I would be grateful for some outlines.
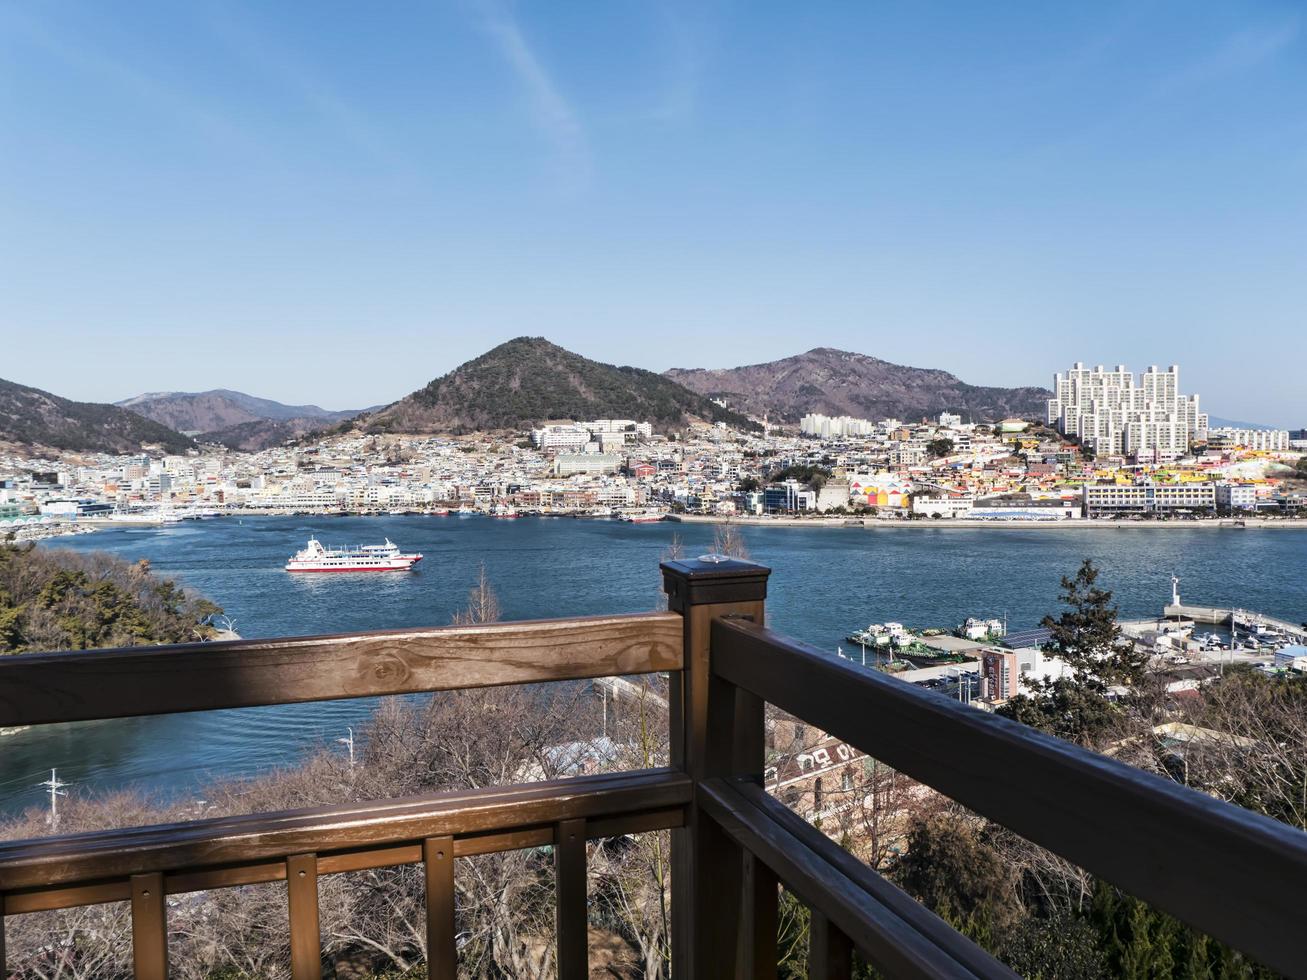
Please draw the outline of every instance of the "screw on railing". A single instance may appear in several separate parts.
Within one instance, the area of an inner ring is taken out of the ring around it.
[[[664,562],[661,566],[669,610],[683,615],[683,669],[672,677],[670,705],[671,763],[687,772],[696,782],[712,776],[762,776],[764,749],[763,701],[713,675],[710,664],[712,621],[740,615],[762,625],[769,567],[715,554],[696,559]],[[674,977],[704,980],[735,976],[738,968],[774,968],[776,897],[775,879],[748,859],[743,850],[692,802],[684,828],[672,832],[672,949]]]

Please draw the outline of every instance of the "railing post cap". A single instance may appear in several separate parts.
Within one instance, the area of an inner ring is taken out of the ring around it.
[[[769,567],[751,561],[719,555],[705,555],[697,558],[672,560],[661,563],[664,590],[668,597],[669,610],[684,612],[688,606],[709,604],[760,601],[765,600],[767,578],[772,573]]]

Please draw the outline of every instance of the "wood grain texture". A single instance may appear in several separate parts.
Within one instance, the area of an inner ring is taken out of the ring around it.
[[[422,848],[425,878],[427,960],[427,980],[456,980],[457,958],[455,935],[454,843],[452,836],[426,838]]]
[[[462,790],[382,802],[315,808],[32,840],[0,843],[0,891],[5,891],[6,910],[16,897],[14,890],[103,881],[151,871],[177,872],[274,860],[301,853],[350,850],[418,842],[427,837],[450,835],[457,837],[549,826],[565,819],[615,817],[683,807],[692,798],[689,778],[670,769],[654,769],[476,790]]]
[[[287,858],[286,869],[292,980],[322,980],[321,933],[317,886],[317,863],[315,854],[298,854]]]
[[[763,734],[761,700],[712,675],[712,623],[723,617],[741,616],[761,624],[765,609],[762,600],[722,603],[701,602],[697,583],[680,579],[668,563],[663,565],[666,583],[676,584],[684,604],[684,665],[673,719],[672,754],[697,781],[708,776],[734,776],[756,761],[761,773]],[[742,906],[751,896],[743,892],[743,852],[692,804],[684,831],[672,836],[672,946],[674,975],[704,980],[736,975],[740,922],[752,913]],[[759,583],[747,583],[756,590]]]
[[[88,885],[67,885],[50,888],[21,890],[1,897],[5,916],[130,900],[130,885],[125,879]],[[169,873],[164,878],[165,893],[171,895],[233,886],[284,881],[286,876],[284,859]],[[423,859],[421,842],[318,854],[318,876],[418,863]],[[684,825],[683,806],[595,818],[586,822],[587,838],[592,839],[673,829]],[[553,844],[554,830],[551,826],[454,837],[455,858],[519,849],[544,847]]]
[[[133,961],[135,980],[167,980],[168,972],[166,906],[162,875],[156,873],[133,876],[130,881]]]
[[[682,618],[669,612],[635,615],[492,624],[479,626],[373,632],[268,640],[247,640],[0,657],[0,727],[146,715],[670,671],[681,669]]]
[[[1277,909],[1297,906],[1307,891],[1307,833],[983,711],[979,711],[877,672],[867,671],[751,624],[721,621],[714,626],[714,669],[726,678],[1080,866],[1287,975],[1305,975],[1302,947],[1295,934],[1277,923]]]

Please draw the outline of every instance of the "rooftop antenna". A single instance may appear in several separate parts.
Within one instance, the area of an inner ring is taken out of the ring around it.
[[[57,801],[59,797],[65,797],[69,794],[64,791],[64,787],[71,785],[58,780],[56,768],[52,768],[50,779],[34,785],[41,787],[48,788],[50,797],[50,814],[47,820],[51,827],[57,830],[59,822],[59,817],[57,807]]]
[[[353,771],[355,764],[355,742],[352,727],[347,727],[348,736],[346,737],[337,739],[338,742],[347,746],[349,759],[350,770]]]

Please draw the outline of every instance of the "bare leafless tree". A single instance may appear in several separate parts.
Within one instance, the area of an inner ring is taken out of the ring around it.
[[[501,615],[501,607],[496,593],[489,581],[484,563],[480,563],[477,584],[469,591],[467,606],[454,614],[453,621],[454,625],[471,625],[497,622]]]
[[[715,530],[713,548],[714,553],[742,560],[750,560],[750,553],[739,526],[731,521],[727,521],[717,525]]]

